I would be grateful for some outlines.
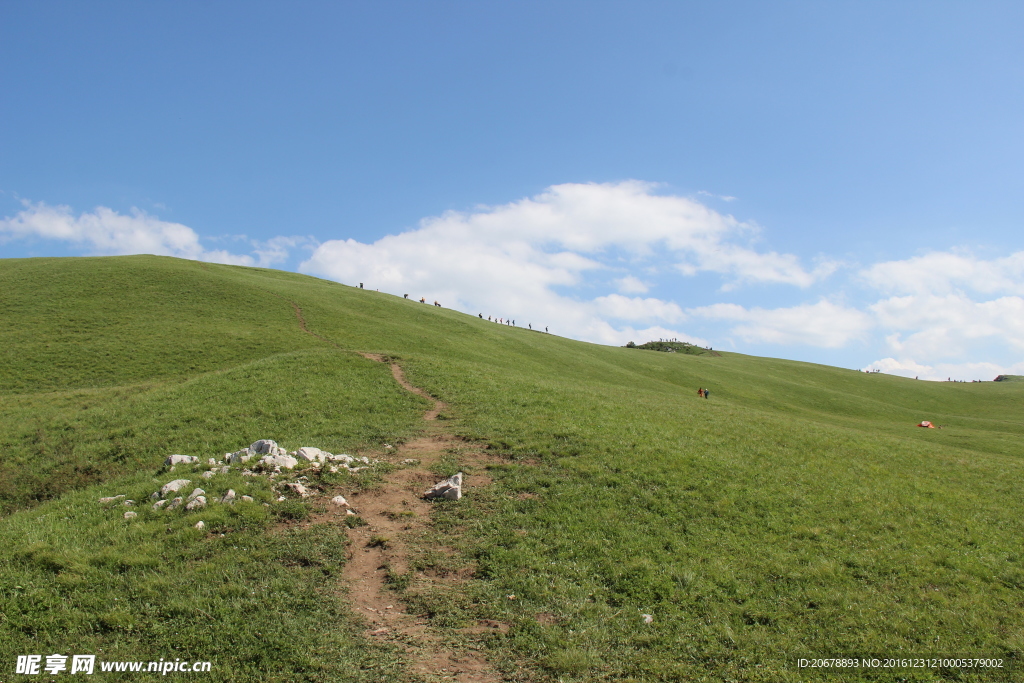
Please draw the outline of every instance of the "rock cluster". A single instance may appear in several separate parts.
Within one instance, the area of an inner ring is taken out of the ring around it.
[[[289,453],[272,440],[260,439],[248,447],[232,453],[226,453],[221,461],[210,457],[207,462],[212,468],[201,473],[202,479],[209,480],[218,474],[225,474],[231,471],[232,466],[246,464],[247,468],[241,471],[242,476],[258,476],[265,473],[271,481],[285,470],[291,470],[301,463],[308,464],[311,469],[317,470],[326,467],[332,474],[344,469],[351,473],[357,473],[367,468],[374,462],[366,457],[356,457],[345,454],[333,454],[314,447],[303,447]],[[176,479],[168,482],[150,496],[153,510],[174,510],[182,507],[187,511],[193,511],[203,508],[210,502],[204,490],[196,486],[186,498],[178,493],[193,482],[189,479]],[[306,477],[300,477],[295,481],[274,483],[278,491],[305,498],[314,493],[307,487],[308,481]],[[170,472],[177,465],[197,465],[201,461],[197,456],[174,454],[165,459],[164,464]],[[233,505],[238,497],[234,490],[229,490],[221,497],[212,500],[217,503]],[[127,497],[122,495],[100,498],[99,503],[108,504],[119,502]],[[331,502],[349,508],[348,503],[339,495]],[[239,497],[243,502],[255,502],[251,496],[245,495]],[[131,512],[124,515],[125,519],[134,519],[138,514]],[[124,500],[123,505],[134,505],[134,501]],[[285,500],[288,496],[280,495],[278,501]]]

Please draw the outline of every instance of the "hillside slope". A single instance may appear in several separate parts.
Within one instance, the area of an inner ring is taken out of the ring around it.
[[[3,595],[9,644],[56,652],[73,633],[109,647],[123,641],[148,651],[170,636],[151,622],[126,627],[101,606],[72,605],[42,621],[32,604],[57,604],[75,582],[100,581],[105,566],[82,543],[130,542],[131,532],[94,511],[77,513],[107,481],[144,489],[168,452],[220,455],[264,436],[293,447],[312,443],[335,452],[404,442],[414,434],[425,401],[396,387],[386,368],[355,356],[364,351],[398,359],[410,380],[448,403],[447,428],[504,456],[490,494],[439,509],[435,524],[459,531],[459,549],[476,570],[462,600],[424,597],[426,612],[487,614],[513,626],[488,644],[496,661],[524,661],[536,675],[575,678],[806,680],[792,665],[796,656],[935,655],[1019,657],[1024,641],[1021,502],[1024,479],[1024,383],[933,383],[737,354],[701,356],[598,346],[487,322],[472,316],[295,274],[150,257],[6,260],[0,276],[0,449],[0,496],[6,552]],[[272,660],[284,679],[332,680],[329,661],[362,656],[367,677],[402,679],[395,652],[348,647],[359,638],[352,630],[346,638],[301,656],[299,647]],[[300,585],[294,573],[331,563],[330,529],[301,542],[321,555],[292,570],[265,514],[232,526],[263,552],[284,586]],[[108,596],[145,613],[153,564],[124,566]],[[205,539],[204,562],[222,569],[239,564],[239,588],[263,581],[219,539]],[[166,562],[196,562],[174,542],[151,531],[145,555]],[[238,666],[233,676],[258,678],[258,668],[237,665],[259,649],[254,642],[218,653]],[[302,619],[338,619],[321,589],[296,600],[325,611]],[[164,609],[168,620],[193,618],[187,609]],[[915,428],[922,418],[945,426],[940,431]],[[929,680],[930,672],[902,672],[912,680]],[[712,389],[709,401],[695,396],[698,385]],[[203,642],[197,634],[180,647]]]

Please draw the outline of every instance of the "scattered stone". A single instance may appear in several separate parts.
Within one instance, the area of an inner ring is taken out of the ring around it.
[[[368,467],[349,467],[347,468],[349,472],[354,474],[364,470],[368,469]]]
[[[653,623],[653,616],[649,614],[643,614],[642,616],[644,624],[649,624]]]
[[[128,520],[136,518],[138,515],[136,512],[132,511],[128,511],[124,513],[124,519]]]
[[[205,528],[205,525],[204,521],[200,520],[194,526],[194,528],[201,530]]]
[[[339,495],[331,499],[331,503],[335,505],[345,507],[349,507],[347,500],[343,496]]]
[[[246,462],[253,457],[253,455],[248,448],[229,454],[226,454],[226,461],[231,464],[238,464]]]
[[[219,473],[224,474],[226,474],[230,472],[230,467],[228,466],[223,466],[219,469]]]
[[[329,466],[328,471],[333,474],[333,473],[337,473],[339,471],[338,467],[334,466]]]
[[[156,501],[161,499],[162,497],[159,491],[155,491],[148,497],[152,500]]]
[[[229,489],[218,501],[222,503],[233,504],[236,497],[235,490]]]
[[[184,506],[187,511],[192,511],[206,506],[207,500],[205,496],[199,495],[193,499]]]
[[[166,507],[167,510],[171,510],[181,506],[183,502],[183,498],[179,496],[173,499]]]
[[[192,482],[191,480],[185,479],[177,479],[166,484],[160,489],[161,497],[166,498],[168,493],[176,492],[184,486]]]
[[[214,466],[218,464],[217,460],[214,458],[209,458],[208,460],[208,464],[212,466]]]
[[[458,471],[458,473],[441,482],[440,482],[424,493],[423,497],[428,499],[439,498],[443,498],[453,500],[460,500],[462,493],[461,489],[463,473]]]
[[[292,482],[285,484],[285,487],[298,495],[303,498],[309,497],[311,494],[306,488],[303,484],[296,482]]]
[[[277,455],[267,455],[261,458],[260,462],[270,467],[292,469],[298,464],[298,460],[295,458],[282,453]]]
[[[197,498],[197,497],[205,495],[205,491],[200,488],[195,488],[192,493],[188,496],[187,501],[191,501]]]
[[[241,495],[241,500],[247,502],[254,502],[254,501],[253,497],[247,495],[243,495],[242,497]]]
[[[123,501],[122,505],[127,506],[131,506],[135,504],[135,501],[130,499]]]
[[[287,452],[283,448],[279,447],[275,441],[271,440],[262,439],[253,443],[249,448],[249,452],[256,454],[283,455],[287,456]]]
[[[354,510],[350,509],[349,508],[346,512],[347,515],[351,515],[354,516],[357,514]]]
[[[169,501],[165,500],[159,500],[152,506],[153,510],[158,510],[162,508]]]
[[[409,458],[407,459],[402,460],[400,464],[405,465],[416,465],[420,463],[419,459]]]
[[[292,453],[299,459],[309,462],[322,461],[325,456],[320,449],[312,447],[303,447]]]
[[[327,459],[332,460],[330,461],[349,463],[355,459],[353,457],[347,454],[336,454],[338,455],[327,454]]]
[[[383,443],[383,447],[388,450],[393,449],[393,446],[389,444],[385,443],[384,445]]]
[[[202,478],[207,479],[207,480],[212,479],[214,475],[214,471],[207,471],[202,473]]]
[[[281,502],[286,500],[286,496],[282,495],[277,498],[277,502]]]
[[[102,504],[106,504],[114,502],[118,500],[126,497],[125,493],[117,496],[99,498],[99,502]]]
[[[241,472],[242,476],[256,476],[254,472],[248,469],[245,469]]]
[[[172,466],[180,464],[191,464],[198,463],[199,461],[198,457],[178,454],[167,456],[164,463],[167,466]]]

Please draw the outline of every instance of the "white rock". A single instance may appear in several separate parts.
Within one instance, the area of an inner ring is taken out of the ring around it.
[[[206,506],[207,500],[205,496],[200,495],[193,499],[184,506],[187,511],[192,511]]]
[[[338,454],[336,455],[329,455],[329,459],[333,461],[339,462],[350,463],[355,459],[353,457],[347,454]]]
[[[354,510],[350,509],[346,510],[346,512],[347,515],[356,515],[356,513]]]
[[[278,445],[274,440],[260,439],[250,445],[248,450],[252,453],[261,454],[265,453],[269,454],[273,454],[276,449],[278,449]]]
[[[300,483],[295,482],[291,482],[284,485],[289,489],[303,498],[308,497],[312,494]]]
[[[230,467],[228,466],[223,466],[219,469],[219,473],[224,474],[230,472]]]
[[[126,500],[121,503],[125,506],[131,506],[135,504],[135,502],[136,501],[128,499],[130,500]]]
[[[219,500],[219,502],[224,503],[233,504],[236,497],[235,490],[229,489]]]
[[[162,508],[169,501],[165,500],[159,500],[152,506],[153,510],[158,510]]]
[[[459,500],[462,494],[461,490],[463,473],[459,472],[451,477],[433,486],[432,488],[425,492],[423,497],[428,499],[437,498],[443,498],[453,500]]]
[[[297,459],[285,454],[286,455],[266,455],[259,461],[271,467],[279,467],[289,469],[293,469],[298,463]]]
[[[254,456],[248,448],[247,449],[243,449],[233,453],[227,454],[225,460],[231,464],[238,464],[246,462]]]
[[[369,468],[365,467],[347,467],[348,471],[354,474],[367,469]]]
[[[136,512],[132,511],[128,511],[124,513],[124,519],[128,520],[136,518],[138,516]]]
[[[241,500],[247,502],[254,502],[254,499],[250,496],[246,495],[242,495],[244,496],[241,496]]]
[[[301,447],[294,454],[298,459],[310,462],[316,461],[321,459],[322,453],[320,449],[312,447]]]
[[[335,505],[344,507],[348,507],[349,505],[347,501],[344,497],[339,495],[331,499],[331,503]]]
[[[114,502],[118,500],[126,497],[125,493],[117,496],[99,498],[99,502],[102,504],[105,504]]]
[[[181,506],[183,502],[183,498],[179,496],[173,499],[166,507],[166,509],[171,510]]]
[[[212,466],[214,466],[218,464],[217,460],[214,458],[209,458],[208,460],[208,464]]]
[[[329,466],[328,471],[331,473],[336,473],[339,471],[337,466]]]
[[[155,501],[160,500],[162,496],[161,495],[159,491],[155,491],[148,497],[152,500]]]
[[[652,624],[654,619],[652,615],[648,614],[642,614],[642,619],[645,624]]]
[[[204,521],[200,520],[194,526],[194,528],[201,530],[205,528],[205,525]]]
[[[285,499],[287,498],[283,495],[282,495],[278,497],[277,501],[280,502],[287,500]]]
[[[241,473],[242,476],[256,476],[254,472],[248,469],[244,469]]]
[[[167,457],[165,460],[164,464],[168,466],[172,466],[180,464],[189,464],[198,463],[199,461],[198,457],[178,454],[174,454]]]
[[[192,482],[191,480],[185,479],[176,479],[164,485],[160,491],[161,497],[166,498],[168,493],[176,492],[184,486]]]
[[[417,459],[408,458],[410,459],[406,459],[402,460],[400,464],[405,465],[415,465],[419,464],[420,461]]]
[[[197,497],[205,495],[205,491],[200,488],[195,488],[192,493],[188,496],[187,501],[191,501],[197,498]]]
[[[207,471],[202,473],[201,477],[208,480],[213,478],[215,472],[211,471]]]

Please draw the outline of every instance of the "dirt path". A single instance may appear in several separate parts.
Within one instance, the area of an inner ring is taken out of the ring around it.
[[[427,576],[417,571],[409,576],[410,548],[421,547],[427,533],[432,504],[422,498],[422,493],[440,479],[429,470],[444,454],[456,454],[464,468],[464,495],[492,482],[485,472],[486,465],[498,460],[446,433],[436,421],[445,404],[409,383],[398,364],[389,363],[395,380],[407,390],[434,401],[434,405],[423,415],[428,424],[423,435],[381,458],[402,467],[389,475],[381,487],[351,496],[348,501],[367,525],[349,530],[351,553],[343,571],[343,579],[348,588],[351,605],[368,623],[367,635],[391,642],[406,651],[414,679],[424,681],[458,681],[462,683],[496,683],[503,680],[493,669],[479,651],[455,646],[428,626],[426,616],[411,613],[388,584],[389,580],[409,580],[411,590],[448,583],[455,590],[461,578],[457,575]],[[469,630],[505,629],[504,625],[493,621]],[[387,363],[387,358],[373,354],[361,354],[368,359]]]

